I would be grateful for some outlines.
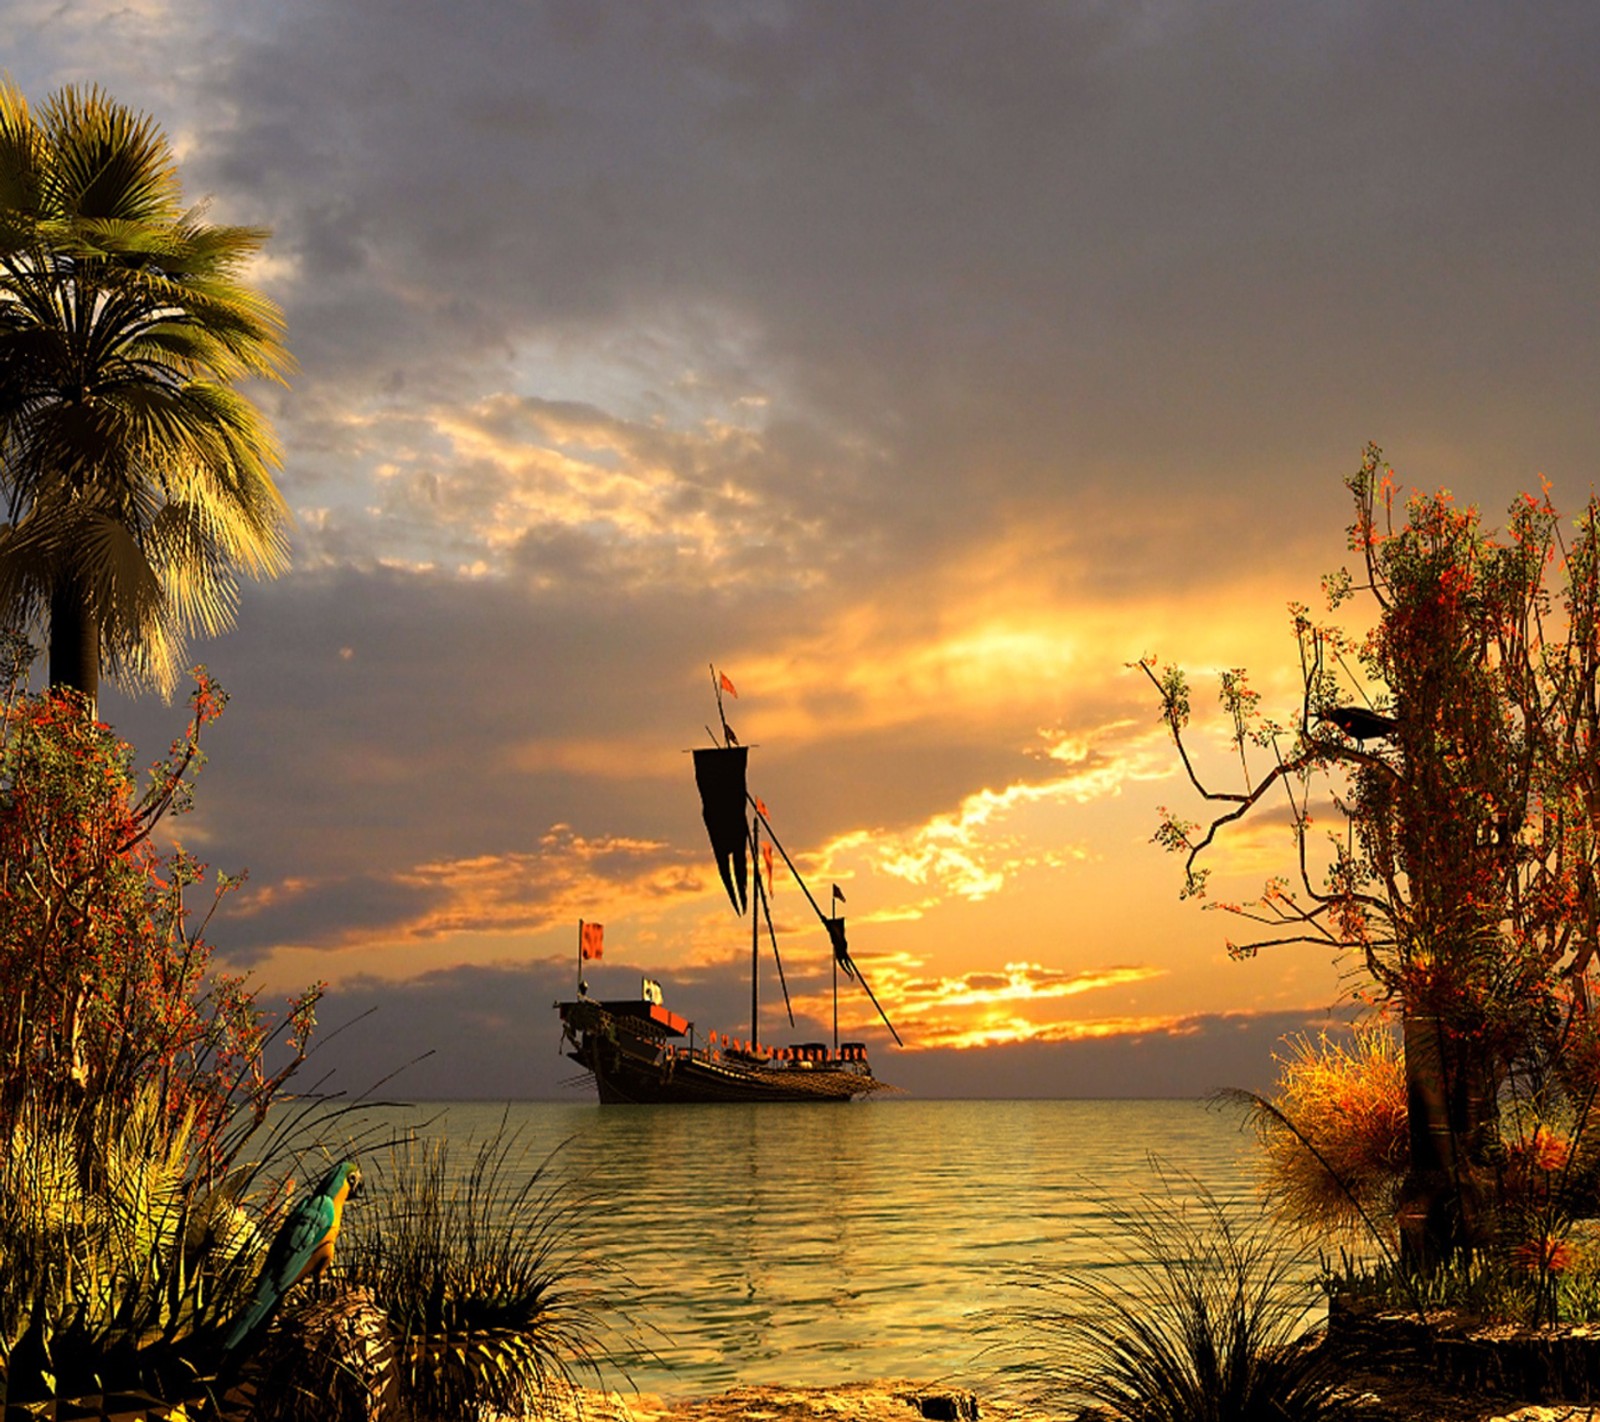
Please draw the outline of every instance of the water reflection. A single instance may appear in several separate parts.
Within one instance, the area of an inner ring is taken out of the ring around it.
[[[1026,1302],[1035,1270],[1107,1264],[1108,1209],[1154,1187],[1152,1153],[1225,1200],[1249,1193],[1249,1144],[1236,1119],[1194,1102],[1035,1102],[1021,1101],[616,1108],[542,1103],[513,1104],[508,1121],[528,1146],[528,1169],[559,1145],[559,1170],[585,1201],[582,1245],[630,1279],[626,1309],[650,1328],[642,1346],[622,1346],[618,1359],[638,1388],[669,1393],[701,1392],[745,1382],[825,1383],[895,1375],[963,1374],[995,1336],[987,1331],[999,1311]],[[447,1133],[465,1166],[464,1141],[494,1134],[506,1110],[502,1104],[452,1104],[428,1129]]]

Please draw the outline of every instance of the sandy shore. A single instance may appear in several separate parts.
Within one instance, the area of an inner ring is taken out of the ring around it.
[[[688,1398],[579,1389],[574,1393],[569,1413],[575,1422],[737,1422],[881,1422],[973,1422],[979,1418],[996,1422],[1037,1422],[1046,1415],[997,1401],[953,1385],[901,1379],[885,1379],[820,1387],[744,1386],[706,1397]]]
[[[701,1398],[666,1398],[660,1395],[579,1390],[574,1395],[570,1414],[575,1422],[925,1422],[1040,1422],[1052,1415],[952,1385],[901,1379],[889,1379],[824,1387],[751,1386]],[[1352,1385],[1376,1403],[1375,1418],[1385,1422],[1600,1422],[1600,1407],[1566,1404],[1539,1404],[1486,1397],[1468,1398],[1448,1394],[1413,1378],[1376,1374],[1352,1379]]]

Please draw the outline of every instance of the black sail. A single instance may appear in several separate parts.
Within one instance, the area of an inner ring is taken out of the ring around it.
[[[843,917],[829,917],[824,920],[833,948],[835,960],[849,978],[853,980],[857,977],[857,970],[850,956],[845,931],[845,921]]]
[[[749,830],[745,819],[747,747],[733,746],[724,748],[696,749],[693,753],[697,786],[701,798],[703,815],[720,876],[736,911],[742,914],[747,906],[748,855],[747,849]]]

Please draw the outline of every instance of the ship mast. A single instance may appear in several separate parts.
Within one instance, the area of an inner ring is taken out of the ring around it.
[[[833,1028],[833,1050],[836,1059],[839,1051],[838,995],[839,959],[835,952],[832,963],[832,1006]],[[833,884],[830,905],[830,918],[836,919],[839,897],[839,888]]]
[[[761,831],[763,827],[810,905],[827,930],[833,947],[833,1051],[838,1052],[838,974],[841,968],[850,980],[859,983],[897,1044],[904,1045],[864,976],[849,956],[844,920],[836,914],[841,895],[835,884],[830,914],[824,914],[768,820],[764,805],[749,792],[745,777],[748,753],[727,723],[721,691],[738,696],[731,681],[712,664],[710,668],[721,733],[720,739],[707,727],[715,748],[692,751],[703,814],[722,881],[735,911],[741,914],[754,899],[766,916],[782,983],[783,973],[774,927],[760,882]],[[751,1047],[759,1045],[759,918],[752,910]],[[792,1025],[793,1013],[784,982],[784,995]]]
[[[754,891],[751,896],[752,954],[751,989],[751,1048],[753,1053],[757,1050],[759,1039],[759,1006],[758,1002],[760,915],[755,911],[760,892],[759,875],[760,851],[759,832],[759,823],[753,812],[750,818],[750,833],[752,850],[750,868]]]
[[[849,957],[844,937],[843,918],[824,914],[762,809],[747,790],[747,799],[795,881],[818,918],[826,927],[833,945],[836,971],[842,965],[848,977],[859,983],[897,1044],[903,1046],[903,1042],[866,980]],[[833,893],[838,896],[837,885]]]

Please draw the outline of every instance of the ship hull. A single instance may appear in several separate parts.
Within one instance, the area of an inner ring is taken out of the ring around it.
[[[592,1075],[601,1105],[633,1105],[843,1102],[890,1088],[873,1076],[863,1050],[852,1059],[779,1060],[691,1045],[680,1046],[670,1039],[683,1035],[657,1019],[673,1015],[640,1013],[641,1004],[612,1004],[582,999],[558,1003],[568,1056]]]

